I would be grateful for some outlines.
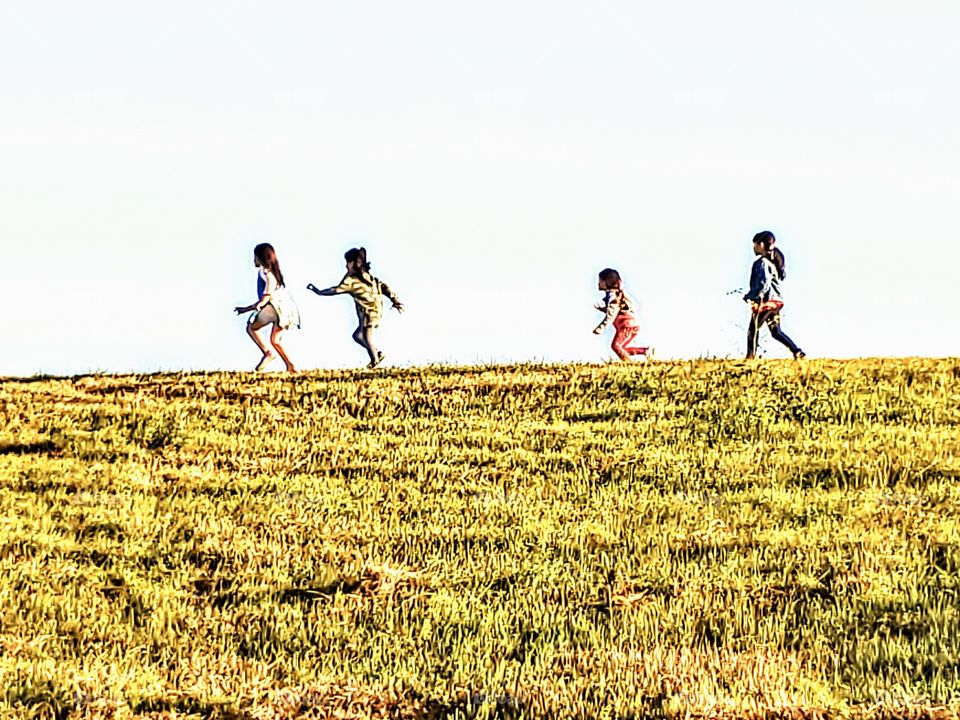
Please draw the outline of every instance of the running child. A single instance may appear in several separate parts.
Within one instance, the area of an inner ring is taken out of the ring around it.
[[[760,327],[767,326],[772,337],[787,347],[796,359],[805,358],[805,354],[782,330],[780,324],[780,311],[784,304],[779,284],[785,277],[785,258],[782,252],[774,246],[776,242],[774,234],[769,231],[762,231],[753,237],[753,251],[758,257],[754,262],[751,270],[749,291],[743,299],[751,305],[752,310],[748,333],[746,359],[752,359],[756,357]]]
[[[386,296],[398,312],[403,312],[404,306],[388,286],[370,273],[371,264],[367,261],[366,250],[362,247],[348,250],[344,256],[346,263],[346,274],[337,286],[321,290],[310,284],[306,288],[320,296],[331,296],[339,294],[348,294],[353,297],[358,318],[358,326],[351,338],[366,350],[370,359],[368,367],[373,368],[379,365],[384,359],[384,354],[375,347],[373,336],[373,332],[379,325],[382,318],[382,297]]]
[[[296,372],[295,367],[287,355],[281,343],[283,332],[290,327],[300,327],[300,318],[298,309],[289,291],[285,286],[282,272],[274,249],[270,244],[262,243],[254,247],[254,266],[259,268],[257,289],[259,298],[256,303],[246,306],[236,306],[234,311],[238,314],[254,311],[247,324],[246,331],[262,353],[262,358],[255,368],[256,372],[263,370],[275,357],[272,351],[268,349],[258,334],[259,330],[268,325],[273,325],[269,339],[272,347],[284,362],[287,371]]]
[[[599,335],[612,321],[615,333],[611,346],[619,358],[628,362],[634,355],[643,355],[649,360],[653,353],[653,348],[630,346],[640,330],[635,315],[638,305],[624,290],[620,275],[615,269],[606,268],[599,273],[598,289],[605,293],[603,303],[598,303],[595,308],[604,313],[604,319],[592,332]]]

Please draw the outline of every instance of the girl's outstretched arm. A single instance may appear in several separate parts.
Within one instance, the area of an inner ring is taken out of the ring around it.
[[[307,289],[320,296],[332,296],[348,292],[343,281],[339,285],[321,290],[311,283],[307,285]]]
[[[387,284],[382,281],[378,281],[380,285],[381,293],[391,301],[392,305],[398,312],[402,312],[404,308],[403,304]]]

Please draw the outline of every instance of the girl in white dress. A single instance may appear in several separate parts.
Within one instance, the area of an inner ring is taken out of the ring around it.
[[[285,363],[287,371],[295,372],[295,368],[281,344],[281,339],[284,329],[300,326],[300,318],[298,309],[289,291],[284,284],[282,272],[274,249],[270,244],[263,243],[256,246],[254,250],[254,263],[259,270],[258,283],[258,301],[252,305],[235,307],[235,312],[239,314],[254,311],[247,324],[247,333],[262,352],[262,357],[255,370],[263,370],[275,357],[273,352],[267,348],[257,332],[267,325],[272,325],[270,340],[272,347]]]

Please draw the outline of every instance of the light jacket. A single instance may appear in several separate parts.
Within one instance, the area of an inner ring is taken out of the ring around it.
[[[638,305],[635,300],[628,295],[623,289],[619,288],[608,289],[605,294],[603,304],[600,309],[604,312],[604,318],[597,328],[599,330],[604,329],[619,316],[623,316],[623,320],[635,322],[635,315]]]
[[[386,296],[393,304],[399,304],[399,300],[395,294],[388,285],[369,273],[364,272],[359,276],[347,274],[333,290],[334,294],[350,294],[354,300],[359,321],[363,327],[377,327],[382,317],[382,297]]]
[[[758,256],[751,268],[750,287],[743,299],[747,302],[760,304],[770,302],[783,302],[780,286],[781,276],[773,262],[764,256]]]

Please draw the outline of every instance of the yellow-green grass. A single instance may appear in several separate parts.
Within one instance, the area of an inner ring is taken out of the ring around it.
[[[191,715],[210,717],[846,717],[948,717],[960,707],[960,361],[908,360],[743,363],[706,361],[628,366],[532,366],[312,373],[300,375],[197,374],[0,381],[0,706],[9,717]]]

